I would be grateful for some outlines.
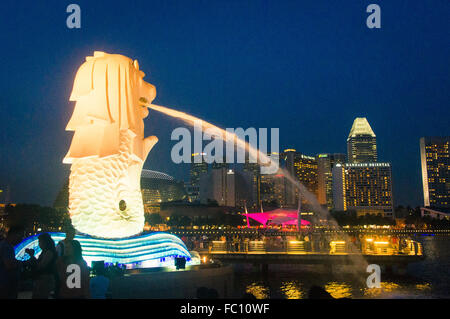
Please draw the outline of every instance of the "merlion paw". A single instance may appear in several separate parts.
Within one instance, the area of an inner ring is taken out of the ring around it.
[[[158,141],[158,138],[155,136],[150,136],[144,139],[144,152],[145,158],[146,158],[148,154],[153,147]]]

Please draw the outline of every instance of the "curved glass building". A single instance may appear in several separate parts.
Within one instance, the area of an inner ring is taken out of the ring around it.
[[[141,175],[141,188],[145,213],[153,212],[152,209],[156,206],[163,202],[181,201],[187,198],[187,193],[185,190],[183,182],[176,181],[172,176],[158,171],[143,169]]]

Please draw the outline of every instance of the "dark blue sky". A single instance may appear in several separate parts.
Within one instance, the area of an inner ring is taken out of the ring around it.
[[[280,148],[292,147],[305,154],[312,155],[322,152],[345,152],[347,136],[355,117],[366,116],[377,136],[380,161],[390,161],[393,166],[394,197],[397,204],[419,205],[422,201],[419,147],[419,137],[427,135],[449,135],[450,35],[448,24],[450,5],[449,0],[417,1],[372,1],[353,0],[343,1],[228,1],[170,0],[154,1],[96,1],[20,1],[2,0],[0,14],[1,71],[0,76],[0,185],[9,185],[12,201],[51,204],[68,175],[70,166],[61,164],[73,134],[64,130],[74,106],[68,101],[75,73],[86,56],[97,50],[121,54],[138,59],[147,81],[155,85],[158,93],[155,103],[188,112],[223,127],[280,127]],[[146,123],[146,133],[159,136],[160,141],[150,154],[144,167],[168,172],[178,178],[185,178],[186,166],[178,167],[170,161],[170,132],[180,123],[152,111]],[[366,28],[366,6],[374,2],[381,6],[382,29]],[[67,29],[65,22],[67,17],[66,6],[71,3],[80,4],[82,16],[81,29]]]

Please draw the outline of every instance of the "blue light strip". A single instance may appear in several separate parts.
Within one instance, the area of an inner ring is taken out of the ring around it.
[[[107,263],[116,263],[128,265],[149,261],[154,261],[153,264],[158,265],[158,260],[161,260],[161,265],[169,263],[165,259],[171,260],[176,257],[184,257],[189,262],[193,262],[192,257],[182,240],[174,235],[162,232],[156,232],[139,236],[120,239],[112,239],[96,238],[84,235],[76,235],[75,239],[79,241],[83,250],[83,257],[88,263],[101,260]],[[30,248],[35,250],[35,255],[38,256],[41,251],[38,244],[38,235],[34,235],[24,240],[14,248],[17,260],[26,260],[29,258],[24,249]],[[65,233],[49,233],[53,240],[57,243],[65,238]]]

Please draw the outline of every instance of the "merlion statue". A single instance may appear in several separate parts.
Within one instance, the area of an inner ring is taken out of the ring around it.
[[[155,136],[144,138],[144,119],[148,114],[148,109],[144,105],[151,103],[156,95],[156,88],[142,79],[145,75],[139,68],[138,62],[121,55],[94,51],[94,56],[88,56],[77,72],[70,100],[76,102],[73,114],[67,125],[66,130],[75,132],[68,152],[62,162],[71,164],[69,187],[69,213],[74,227],[80,232],[98,237],[113,238],[127,237],[142,232],[144,224],[144,212],[140,184],[140,177],[143,164],[149,152],[158,140]]]

